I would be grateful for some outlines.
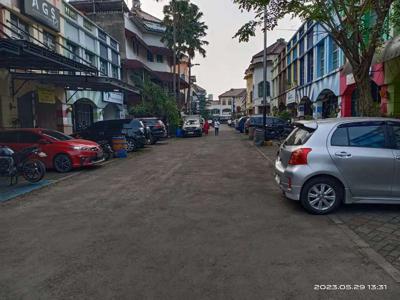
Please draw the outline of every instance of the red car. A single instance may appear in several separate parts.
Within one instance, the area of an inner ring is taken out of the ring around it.
[[[93,165],[104,160],[102,148],[96,142],[80,139],[76,139],[57,131],[44,129],[31,128],[27,129],[17,129],[0,131],[0,145],[5,145],[11,148],[15,151],[20,151],[25,148],[33,146],[39,147],[42,151],[46,153],[47,157],[42,159],[47,168],[54,169],[59,172],[68,172],[74,168]]]

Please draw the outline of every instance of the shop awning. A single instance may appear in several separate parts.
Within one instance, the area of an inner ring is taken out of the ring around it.
[[[64,88],[66,90],[89,90],[105,92],[123,92],[130,93],[139,94],[139,91],[133,86],[125,83],[120,80],[114,78],[97,76],[69,75],[50,74],[30,73],[11,73],[14,80],[33,80],[41,82],[45,84],[53,84],[60,87]]]
[[[65,71],[81,72],[93,74],[98,74],[98,70],[94,67],[83,64],[73,60],[67,57],[35,44],[25,40],[17,40],[4,38],[0,38],[0,68],[27,70],[37,70],[56,71],[60,72]]]

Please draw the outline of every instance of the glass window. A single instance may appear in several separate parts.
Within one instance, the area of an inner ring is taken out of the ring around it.
[[[149,51],[147,51],[147,59],[149,62],[153,62],[154,60],[154,55]]]
[[[67,41],[66,44],[66,48],[70,51],[67,51],[67,55],[65,55],[71,59],[78,61],[79,59],[79,48],[75,45]]]
[[[304,85],[304,59],[303,57],[300,61],[300,85]]]
[[[99,39],[105,42],[107,42],[107,37],[106,33],[100,30],[98,30],[98,35]]]
[[[313,81],[314,69],[314,58],[313,51],[310,51],[308,54],[307,58],[308,60],[307,80],[307,82],[309,82]]]
[[[62,141],[70,140],[73,138],[69,136],[57,131],[49,130],[43,130],[43,134],[57,140]]]
[[[112,57],[112,59],[111,60],[114,65],[119,65],[118,53],[114,51],[111,51]]]
[[[400,123],[392,122],[390,122],[389,125],[392,130],[393,141],[393,145],[396,149],[400,149]]]
[[[284,143],[284,145],[291,146],[297,146],[304,145],[312,135],[314,131],[315,130],[297,127],[288,137]]]
[[[106,75],[107,77],[108,73],[108,64],[106,60],[102,59],[100,59],[100,73],[101,71],[102,75]]]
[[[76,20],[78,19],[78,13],[70,7],[69,6],[65,6],[65,14],[71,18],[71,19]]]
[[[334,146],[348,146],[349,142],[348,139],[348,135],[347,128],[342,127],[337,129],[336,130],[332,136],[331,141],[331,145]]]
[[[297,85],[298,70],[298,61],[296,61],[298,60],[294,61],[293,65],[293,69],[294,77],[293,75],[294,81]]]
[[[83,20],[83,25],[87,30],[92,31],[93,31],[94,27],[94,26],[91,22],[86,19]]]
[[[312,48],[313,46],[313,41],[314,33],[312,28],[310,31],[310,32],[307,33],[307,48],[308,50]]]
[[[16,39],[20,39],[29,40],[29,29],[28,25],[16,16],[12,14],[11,15],[11,36]]]
[[[385,133],[383,125],[362,125],[360,126],[356,126],[348,127],[349,145],[355,147],[381,148],[385,148]]]
[[[325,73],[325,44],[323,40],[317,47],[318,66],[318,77],[322,77]]]
[[[163,56],[161,55],[157,55],[157,62],[159,63],[163,63]]]
[[[118,44],[115,40],[110,38],[110,46],[116,50],[118,49]]]
[[[65,22],[64,28],[65,30],[65,37],[68,39],[77,43],[79,43],[79,29],[75,26],[69,23],[70,22]]]
[[[43,33],[43,43],[50,49],[54,51],[55,51],[56,47],[55,40],[55,36],[45,31]]]
[[[0,142],[5,143],[17,143],[18,141],[18,132],[16,131],[2,131],[4,132],[0,132]]]
[[[96,56],[92,53],[88,51],[85,51],[85,60],[88,61],[86,62],[91,64],[89,65],[96,66]]]
[[[339,48],[337,44],[333,41],[332,42],[332,69],[334,70],[338,68],[339,66]]]
[[[112,68],[112,77],[115,78],[119,79],[119,69],[118,67],[113,65]]]
[[[22,143],[36,143],[40,140],[40,136],[34,133],[26,131],[22,131],[20,132],[19,133],[19,142]]]
[[[87,34],[85,34],[85,45],[86,49],[90,50],[91,52],[95,52],[95,39],[89,35]]]
[[[104,59],[108,60],[108,49],[106,45],[102,43],[100,43],[100,57],[104,58]]]
[[[304,39],[301,39],[299,43],[299,56],[302,56],[304,53],[304,49],[305,51],[304,46]]]

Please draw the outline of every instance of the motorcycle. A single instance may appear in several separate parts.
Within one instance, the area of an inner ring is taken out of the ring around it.
[[[15,152],[9,147],[0,145],[0,177],[10,177],[10,185],[17,184],[19,176],[23,176],[25,180],[31,183],[36,183],[42,180],[46,172],[46,168],[43,162],[42,162],[37,158],[43,158],[48,156],[37,147],[30,147],[23,150],[19,152]]]
[[[104,155],[104,159],[107,161],[112,158],[113,158],[114,154],[114,152],[110,144],[107,140],[102,140],[104,141],[97,141],[97,142],[100,146],[102,149]]]

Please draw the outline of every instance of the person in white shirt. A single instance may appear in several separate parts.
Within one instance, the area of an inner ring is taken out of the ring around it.
[[[219,131],[220,123],[217,119],[214,123],[215,132],[215,136],[218,136],[219,135]]]

